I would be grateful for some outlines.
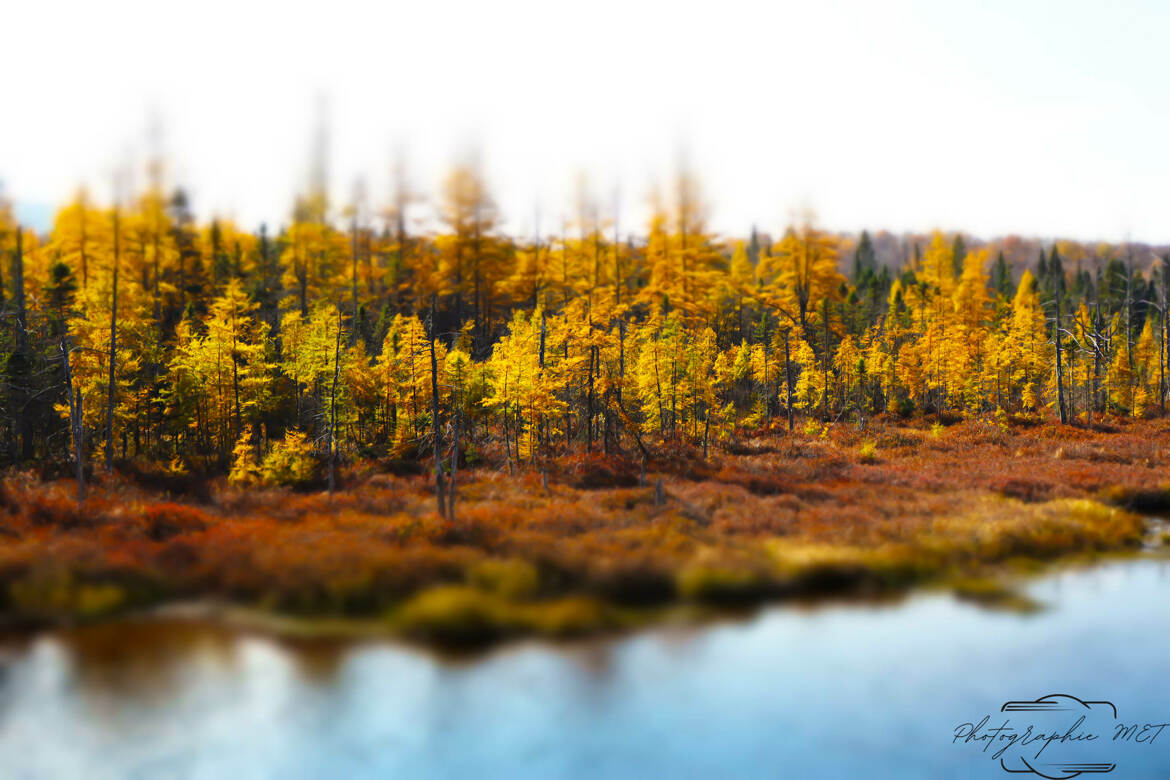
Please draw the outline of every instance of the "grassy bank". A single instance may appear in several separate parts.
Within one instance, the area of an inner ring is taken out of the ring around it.
[[[769,430],[704,460],[699,453],[676,448],[647,463],[644,484],[639,462],[601,454],[550,463],[547,488],[539,473],[482,468],[461,472],[459,515],[454,523],[438,518],[425,476],[396,476],[373,462],[350,465],[337,495],[231,488],[224,481],[167,485],[128,470],[98,481],[84,505],[74,502],[72,482],[10,472],[0,484],[0,614],[7,625],[31,625],[104,616],[175,601],[212,600],[286,618],[353,621],[428,641],[465,645],[515,635],[575,635],[628,626],[675,604],[726,605],[808,595],[886,593],[927,582],[955,582],[980,602],[1002,598],[986,580],[1036,562],[1137,547],[1144,529],[1137,512],[1155,513],[1170,506],[1166,422],[1121,423],[1095,431],[1022,421],[914,425],[814,426],[795,434]]]

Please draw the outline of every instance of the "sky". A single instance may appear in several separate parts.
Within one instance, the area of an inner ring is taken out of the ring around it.
[[[580,181],[625,232],[644,229],[651,195],[683,162],[700,178],[713,230],[729,235],[778,230],[807,208],[830,230],[958,230],[984,238],[1014,233],[1033,237],[1170,242],[1169,59],[1161,49],[1170,32],[1170,3],[870,0],[739,2],[540,1],[286,2],[203,0],[197,3],[39,0],[6,7],[0,57],[0,182],[26,218],[38,222],[83,184],[102,200],[110,198],[115,170],[138,169],[154,143],[168,159],[168,180],[187,189],[199,216],[233,217],[244,227],[287,223],[293,196],[306,185],[315,119],[322,115],[329,129],[328,172],[333,203],[346,202],[361,178],[376,208],[388,198],[392,165],[399,154],[421,199],[414,213],[429,216],[442,175],[456,160],[478,158],[510,233],[554,232],[572,213]]]

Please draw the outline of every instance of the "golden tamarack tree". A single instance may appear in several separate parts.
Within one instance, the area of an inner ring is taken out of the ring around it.
[[[647,451],[666,442],[687,442],[705,449],[735,434],[803,416],[821,421],[923,413],[1046,413],[1085,423],[1105,414],[1142,415],[1164,410],[1167,387],[1167,262],[1119,248],[1058,243],[1017,271],[1003,258],[1010,241],[968,249],[960,236],[889,241],[880,259],[870,238],[831,235],[806,220],[779,237],[725,241],[708,231],[695,181],[680,177],[672,201],[658,204],[643,236],[619,236],[588,202],[559,235],[520,239],[503,235],[487,185],[474,169],[460,167],[443,184],[438,233],[412,235],[402,196],[377,224],[357,202],[334,216],[320,193],[300,199],[281,232],[246,232],[228,221],[196,222],[181,191],[166,197],[157,183],[119,208],[102,208],[83,192],[59,212],[47,236],[23,229],[0,203],[0,347],[3,369],[2,460],[138,461],[212,473],[236,468],[241,483],[258,477],[270,455],[272,473],[294,473],[305,482],[304,458],[326,463],[359,456],[438,461],[437,484],[450,486],[460,463],[491,456],[511,466],[539,463],[570,450]]]

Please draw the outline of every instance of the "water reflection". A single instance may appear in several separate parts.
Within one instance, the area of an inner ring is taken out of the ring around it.
[[[779,766],[790,776],[940,777],[993,775],[998,766],[950,746],[950,729],[976,712],[993,711],[1005,700],[1067,690],[1112,700],[1135,717],[1170,716],[1161,667],[1170,652],[1167,564],[1149,560],[1060,573],[1035,583],[1032,595],[1053,605],[1037,617],[985,611],[940,594],[918,595],[898,604],[770,609],[754,617],[688,629],[670,627],[621,638],[550,646],[532,642],[506,646],[472,660],[445,658],[390,642],[284,642],[189,621],[145,621],[93,626],[0,645],[0,775],[22,777],[332,777],[775,776]],[[1125,756],[1125,777],[1164,776],[1170,769],[1170,750]]]

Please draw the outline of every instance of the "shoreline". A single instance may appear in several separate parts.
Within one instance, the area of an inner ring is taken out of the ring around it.
[[[641,479],[636,462],[598,454],[553,461],[547,485],[536,471],[507,474],[483,466],[463,472],[459,518],[454,523],[436,516],[426,477],[394,475],[370,463],[351,464],[336,495],[233,489],[221,480],[199,486],[207,495],[185,499],[119,474],[100,483],[83,506],[69,496],[70,483],[11,473],[0,479],[0,631],[4,634],[151,614],[198,613],[291,636],[394,636],[428,646],[480,647],[524,637],[558,638],[619,633],[666,621],[691,620],[774,604],[896,597],[925,588],[947,588],[967,600],[998,608],[1032,609],[1004,582],[1066,562],[1088,561],[1167,546],[1170,534],[1156,515],[1170,507],[1170,487],[1160,481],[1170,460],[1161,443],[1170,429],[1165,421],[1126,423],[1107,433],[1041,423],[1008,428],[970,419],[945,428],[885,423],[863,432],[848,425],[824,427],[818,435],[762,432],[706,459],[684,448],[658,453]]]
[[[503,648],[533,642],[559,645],[614,639],[643,631],[670,628],[689,630],[730,622],[749,621],[767,611],[778,609],[818,610],[849,606],[889,606],[923,595],[947,595],[978,608],[1027,614],[1048,609],[1022,592],[1028,583],[1068,571],[1083,571],[1111,564],[1159,560],[1170,561],[1170,543],[1160,537],[1170,529],[1170,521],[1157,517],[1145,518],[1148,542],[1138,548],[1128,547],[1089,553],[1077,552],[1046,560],[1030,560],[976,579],[932,578],[882,591],[797,592],[783,597],[720,605],[680,602],[639,610],[624,609],[625,621],[581,632],[554,634],[514,632],[466,642],[446,642],[412,635],[385,618],[349,618],[334,616],[295,616],[227,602],[201,599],[168,602],[91,618],[68,617],[16,627],[0,624],[0,643],[31,641],[37,637],[62,632],[130,625],[180,623],[294,644],[388,642],[455,662],[479,657]]]

